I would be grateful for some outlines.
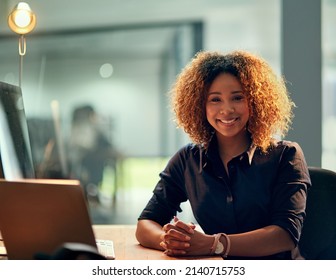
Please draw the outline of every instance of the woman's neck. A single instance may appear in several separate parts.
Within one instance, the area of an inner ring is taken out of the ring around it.
[[[251,139],[249,133],[246,131],[241,131],[243,132],[239,134],[234,137],[224,137],[221,135],[217,135],[218,144],[219,152],[221,158],[225,164],[226,165],[228,161],[246,151],[249,147],[251,143]]]

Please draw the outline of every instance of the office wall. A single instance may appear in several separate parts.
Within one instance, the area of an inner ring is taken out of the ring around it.
[[[173,43],[173,38],[154,35],[135,41],[128,44],[125,35],[119,35],[118,40],[108,41],[109,34],[94,38],[91,43],[78,35],[79,41],[83,43],[75,47],[60,35],[50,36],[50,40],[55,46],[49,50],[41,40],[36,44],[33,34],[27,40],[27,54],[24,59],[23,86],[27,116],[51,116],[50,102],[55,99],[59,101],[65,136],[69,131],[71,112],[74,106],[90,102],[104,118],[111,120],[111,135],[118,148],[130,156],[152,156],[161,154],[170,155],[189,139],[180,130],[176,131],[175,125],[169,112],[166,94],[180,68],[185,65],[186,59],[174,73],[170,73],[164,88],[162,88],[162,60],[164,48]],[[262,1],[258,0],[237,4],[231,1],[196,1],[192,1],[193,10],[186,4],[190,1],[165,3],[160,11],[162,20],[181,21],[192,18],[203,21],[204,48],[211,50],[228,51],[236,49],[245,49],[261,54],[280,72],[280,12],[279,1]],[[110,62],[115,69],[111,78],[103,80],[98,73],[99,67],[106,62]],[[156,43],[161,43],[162,51],[158,53],[147,51],[144,58],[133,52],[137,49],[152,48]],[[143,17],[144,11],[139,11],[139,24],[145,21],[161,24],[156,13]],[[87,56],[83,50],[86,43],[91,50],[97,53]],[[261,15],[269,24],[265,25],[260,22]],[[122,56],[116,45],[124,49]],[[184,39],[184,44],[190,44],[190,39]],[[160,10],[156,3],[152,10]],[[15,77],[17,71],[11,67]],[[135,19],[130,17],[131,26]],[[39,28],[44,29],[51,23],[47,22],[46,26]],[[106,53],[107,48],[111,49],[110,54]],[[167,13],[175,9],[179,12]],[[80,29],[82,35],[86,28]],[[17,56],[12,53],[12,60]],[[109,23],[105,22],[105,29]],[[128,59],[126,52],[130,53]],[[30,4],[33,8],[34,1]],[[112,17],[111,22],[116,20]]]
[[[322,49],[322,45],[321,41],[322,37],[321,4],[321,0],[283,0],[282,7],[282,69],[287,81],[287,86],[296,105],[294,112],[295,116],[293,124],[293,128],[289,133],[288,138],[299,143],[304,150],[308,164],[312,166],[321,166],[322,150]]]
[[[80,22],[80,18],[74,17],[69,28],[77,28],[128,23],[170,21],[190,19],[196,19],[204,21],[204,49],[228,51],[234,49],[246,49],[259,53],[269,61],[280,74],[282,61],[281,57],[282,53],[281,33],[282,27],[282,1],[265,1],[261,0],[249,1],[172,1],[159,4],[160,1],[146,1],[142,2],[143,9],[138,8],[136,18],[132,9],[127,10],[124,5],[119,6],[121,10],[117,14],[118,6],[114,1],[104,1],[105,8],[103,12],[99,7],[95,7],[97,18],[93,13],[90,17],[91,21]],[[323,119],[314,117],[311,113],[317,111],[312,109],[312,104],[316,105],[321,108],[319,104],[322,98],[322,88],[319,94],[309,98],[304,92],[293,90],[295,99],[298,107],[293,130],[289,133],[289,138],[300,142],[305,150],[310,165],[321,165],[321,126]],[[46,5],[55,12],[49,19],[45,18],[40,1],[31,1],[32,7],[36,6],[40,15],[40,30],[45,30],[57,24],[55,9],[59,7],[57,3]],[[333,111],[328,117],[325,135],[329,136],[325,140],[328,147],[325,151],[325,158],[329,158],[327,166],[331,166],[335,157],[334,146],[327,140],[331,139],[329,131],[333,130],[334,122],[329,120],[335,117]],[[27,101],[27,111],[35,114],[35,109],[28,104],[42,103],[39,109],[41,113],[49,107],[43,103],[56,97],[51,95],[40,100]],[[143,126],[148,136],[153,136],[154,130],[160,125],[154,117]],[[144,79],[140,79],[144,86],[149,84],[150,90],[145,90],[148,95],[158,96],[153,92],[159,88],[157,84],[146,81],[147,75]],[[327,77],[331,77],[324,85],[329,94],[328,99],[333,97],[333,74],[330,70]],[[154,59],[149,67],[143,67],[143,75],[147,70],[155,75],[160,63]],[[159,148],[151,140],[159,137],[147,137],[147,141],[142,141],[154,154]],[[325,0],[321,1],[327,8],[326,16],[335,10],[335,0]],[[35,96],[33,91],[41,92],[41,84],[25,85],[27,92],[31,87],[32,93],[28,96]],[[71,15],[66,10],[63,14],[64,21],[58,23],[60,29],[64,28]],[[102,112],[110,114],[113,110],[108,110],[108,101],[97,105]],[[127,130],[131,133],[124,136],[122,141],[115,140],[128,147],[132,146],[126,143],[132,138],[131,130]],[[297,16],[306,3],[303,1],[298,7],[297,13],[289,23],[295,25]],[[24,75],[27,79],[30,74],[26,74],[30,54],[28,37],[28,51],[25,60],[25,70]],[[70,101],[63,101],[64,106],[72,105],[80,101],[65,95]],[[95,68],[94,63],[86,62],[77,62],[83,68]],[[153,117],[160,109],[154,108],[159,101],[154,99],[147,104],[152,104]],[[298,65],[296,60],[286,56],[287,62],[292,62],[292,66],[286,66],[287,70]],[[94,84],[83,87],[91,91],[82,94],[90,99]],[[104,97],[109,97],[106,84],[97,90],[105,93]],[[16,80],[17,67],[12,65],[5,68],[11,70]],[[329,41],[326,54],[332,55],[332,41]],[[52,62],[47,55],[45,65],[47,72]],[[41,68],[41,61],[35,61],[36,74]],[[64,119],[69,118],[70,108],[64,111]],[[308,71],[304,64],[299,71],[292,70],[300,75],[300,71]],[[306,79],[306,88],[310,88],[308,81],[314,81],[305,75]],[[296,80],[289,73],[289,78],[295,87]],[[56,90],[52,90],[52,95],[61,95]],[[306,116],[311,116],[312,123],[306,121]],[[325,104],[330,107],[331,102],[325,101],[321,106]],[[138,145],[134,154],[142,149]],[[2,80],[9,75],[3,72]],[[301,48],[306,49],[311,45],[307,44]],[[40,76],[34,78],[34,83],[39,80]],[[309,32],[313,29],[307,30],[303,28],[299,30]],[[88,17],[88,12],[83,11],[84,16]],[[288,39],[285,44],[295,42]],[[121,128],[125,130],[127,126],[123,124]],[[169,151],[173,150],[175,146],[171,145]],[[138,78],[133,76],[131,80],[135,81]],[[5,30],[3,23],[0,30]],[[290,32],[290,24],[286,29]],[[45,79],[49,78],[45,72]],[[61,86],[56,84],[55,88]],[[112,119],[116,117],[107,116]],[[315,82],[314,86],[319,87]],[[72,1],[70,5],[75,5]],[[332,26],[331,19],[329,25]],[[67,73],[64,69],[63,74]],[[314,7],[311,11],[314,13]]]

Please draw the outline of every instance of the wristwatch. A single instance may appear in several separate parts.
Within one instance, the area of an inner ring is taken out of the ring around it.
[[[217,255],[222,255],[224,252],[224,246],[223,244],[219,239],[216,245],[216,247],[214,253]]]
[[[231,242],[228,236],[224,233],[213,234],[214,238],[214,241],[212,246],[210,250],[210,254],[213,254],[220,255],[225,258],[227,258],[228,255],[230,250]],[[226,246],[222,243],[220,239],[221,237],[222,235],[226,240]]]

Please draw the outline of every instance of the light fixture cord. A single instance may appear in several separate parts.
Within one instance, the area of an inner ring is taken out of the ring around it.
[[[24,36],[25,35],[21,35],[19,38],[19,52],[20,56],[24,56],[26,52],[26,40]]]
[[[22,80],[23,64],[23,56],[25,55],[26,51],[26,40],[23,34],[19,38],[19,53],[20,57],[19,70],[19,86],[21,87]]]

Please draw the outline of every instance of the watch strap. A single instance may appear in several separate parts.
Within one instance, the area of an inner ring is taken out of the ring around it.
[[[225,258],[227,258],[228,255],[231,247],[231,243],[230,239],[227,234],[223,233],[219,233],[212,236],[214,236],[214,241],[210,251],[210,254],[215,254],[215,252],[218,242],[220,242],[220,237],[223,236],[226,240],[226,246],[224,248],[223,254],[220,254]]]

